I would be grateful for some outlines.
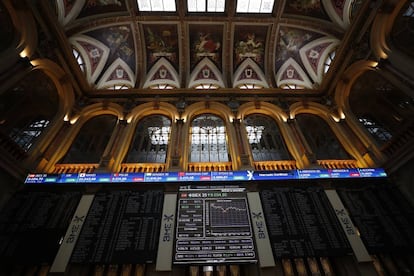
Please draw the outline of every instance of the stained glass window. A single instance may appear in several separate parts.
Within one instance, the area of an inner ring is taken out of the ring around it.
[[[228,162],[230,158],[229,157],[227,143],[226,128],[222,119],[217,116],[210,114],[205,114],[197,117],[191,122],[190,137],[191,146],[190,151],[190,162]]]
[[[368,131],[378,142],[382,143],[387,141],[391,139],[392,137],[391,133],[388,131],[374,120],[370,118],[358,118],[359,122],[363,124],[364,126]]]
[[[307,142],[315,156],[318,160],[341,159],[351,159],[350,155],[346,152],[342,145],[338,140],[334,133],[328,124],[321,118],[316,115],[310,114],[300,114],[296,116],[296,120]]]
[[[32,121],[29,125],[21,129],[16,128],[11,130],[10,136],[23,150],[28,151],[31,147],[35,141],[37,137],[39,137],[42,133],[47,127],[49,125],[50,121],[45,119],[39,119]]]
[[[244,122],[245,125],[249,143],[251,148],[253,159],[256,161],[287,160],[292,159],[287,149],[281,134],[278,126],[274,120],[269,117],[262,115],[255,114],[247,117]]]
[[[171,128],[171,121],[167,117],[160,115],[153,115],[147,117],[140,121],[136,129],[133,143],[131,144],[129,152],[126,159],[126,163],[165,163],[166,161],[168,147]]]
[[[66,155],[61,161],[60,163],[99,163],[104,152],[117,122],[117,117],[110,115],[101,115],[91,119],[84,124],[71,146]]]

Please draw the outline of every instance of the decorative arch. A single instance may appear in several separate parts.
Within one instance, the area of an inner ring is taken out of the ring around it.
[[[60,66],[48,59],[36,59],[31,62],[34,66],[33,70],[40,70],[46,74],[50,78],[54,84],[57,90],[59,101],[58,111],[57,112],[49,126],[45,131],[45,133],[36,143],[36,152],[33,152],[29,158],[31,160],[36,160],[38,156],[42,154],[46,149],[53,141],[59,130],[63,125],[65,116],[70,113],[70,111],[74,103],[75,99],[73,88],[67,77],[67,75]]]
[[[164,57],[162,57],[153,65],[147,75],[147,78],[142,88],[147,88],[152,86],[161,85],[166,85],[164,84],[170,85],[176,88],[180,87],[180,83],[178,74],[175,69],[169,61]]]
[[[225,120],[225,122],[230,124],[234,118],[233,114],[230,108],[227,106],[221,103],[215,102],[198,102],[191,105],[187,106],[181,117],[186,122],[191,121],[193,117],[197,116],[197,115],[205,113],[209,113],[217,115]]]
[[[323,105],[318,103],[313,102],[299,103],[292,104],[290,108],[290,118],[294,119],[296,115],[306,113],[315,115],[320,117],[327,123],[334,134],[339,141],[347,152],[353,157],[357,160],[358,167],[368,167],[367,161],[363,157],[350,141],[347,136],[343,128],[337,123],[340,122],[340,119],[337,114],[336,114]]]
[[[397,1],[389,0],[382,4],[385,8],[383,13],[378,13],[373,21],[370,39],[370,44],[373,51],[377,58],[382,59],[387,59],[391,53],[391,49],[389,43],[389,38],[394,22],[403,6],[405,5],[406,1]]]
[[[164,102],[155,103],[151,102],[147,102],[147,103],[140,105],[139,105],[132,109],[130,113],[126,116],[126,119],[129,125],[133,125],[135,124],[144,117],[146,116],[155,114],[164,115],[174,120],[179,118],[179,115],[176,109],[176,107],[171,104]]]
[[[339,40],[335,38],[329,37],[322,37],[311,42],[307,44],[299,50],[300,57],[307,71],[315,83],[321,84],[324,73],[324,66],[325,62],[329,55],[339,44]]]
[[[346,30],[349,26],[351,22],[350,21],[352,4],[355,0],[336,1],[328,0],[322,0],[322,3],[324,7],[326,12],[333,22],[334,22],[344,30]],[[335,6],[333,5],[339,2],[341,6],[342,7],[336,7],[336,4]]]
[[[288,119],[288,115],[284,110],[277,106],[267,102],[260,102],[258,103],[250,102],[241,105],[238,110],[237,118],[239,118],[242,120],[247,116],[254,113],[258,113],[270,116],[271,117],[280,125],[287,121]]]
[[[101,115],[111,115],[115,116],[120,120],[124,119],[123,109],[120,105],[113,103],[97,103],[88,106],[81,110],[81,112],[77,115],[72,116],[70,121],[71,127],[69,127],[67,132],[65,136],[62,140],[60,146],[59,151],[56,151],[50,159],[48,163],[45,168],[46,171],[51,171],[56,163],[61,159],[62,159],[67,152],[84,124],[89,120],[94,117]]]
[[[89,84],[93,85],[101,73],[104,68],[107,61],[110,53],[110,49],[106,45],[99,41],[89,36],[79,34],[79,35],[72,36],[69,40],[72,45],[76,48],[83,58],[86,68],[86,74],[87,80]]]
[[[193,118],[199,115],[206,114],[212,114],[222,118],[226,128],[228,138],[228,148],[231,159],[233,169],[237,168],[237,161],[238,154],[235,143],[235,139],[236,135],[232,124],[234,117],[230,108],[223,104],[215,102],[198,102],[187,107],[181,118],[183,119],[185,123],[183,127],[183,133],[187,135],[183,150],[182,149],[183,167],[185,168],[187,167],[189,151],[189,142],[188,135]]]
[[[98,82],[97,87],[99,89],[105,88],[113,86],[120,86],[124,85],[131,88],[135,86],[135,82],[136,78],[132,70],[125,61],[124,62],[121,58],[117,58],[109,67],[105,72]]]
[[[85,0],[80,0],[74,1],[73,5],[68,5],[64,4],[68,1],[62,0],[57,0],[56,3],[57,8],[58,20],[63,26],[65,26],[71,22],[72,20],[76,19],[82,10],[82,9],[85,4]]]
[[[266,78],[263,72],[256,62],[255,62],[250,58],[246,58],[240,65],[237,69],[234,74],[233,85],[234,88],[244,84],[252,84],[259,85],[262,87],[267,88],[269,87],[266,81]]]
[[[377,65],[377,62],[364,60],[362,60],[354,63],[346,69],[343,76],[341,81],[339,81],[335,91],[335,101],[338,107],[339,112],[348,113],[350,110],[348,100],[351,88],[357,79],[363,74],[367,71],[371,70],[375,70],[375,66]]]
[[[299,142],[293,133],[291,129],[288,124],[288,120],[289,116],[284,110],[277,106],[270,103],[264,102],[257,103],[260,107],[259,109],[256,104],[252,102],[244,104],[239,107],[239,112],[237,116],[243,122],[244,118],[249,115],[254,114],[261,114],[266,115],[273,119],[277,124],[281,132],[283,138],[289,151],[292,156],[296,161],[297,167],[303,168],[304,164],[302,158],[302,154],[300,148],[298,146]],[[247,147],[250,145],[244,145]]]
[[[224,81],[223,81],[221,72],[213,62],[209,58],[205,57],[196,65],[191,74],[189,80],[188,87],[193,88],[203,84],[211,84],[223,88],[225,87]]]
[[[21,57],[26,57],[30,58],[34,55],[37,47],[38,42],[38,38],[37,25],[33,16],[31,12],[27,9],[15,9],[11,0],[5,0],[3,4],[4,4],[9,13],[14,26],[20,35],[19,41],[16,49]]]
[[[346,122],[350,128],[366,148],[368,148],[372,151],[373,157],[381,163],[385,161],[385,157],[377,146],[374,139],[361,124],[358,119],[353,113],[350,106],[349,101],[349,97],[352,87],[359,77],[361,77],[365,72],[376,70],[375,67],[377,63],[373,61],[358,61],[353,64],[344,72],[344,76],[342,80],[338,82],[335,92],[335,102],[338,107],[338,111],[341,117],[346,119]]]
[[[119,147],[118,151],[114,155],[114,165],[115,171],[119,171],[121,164],[125,157],[128,152],[129,146],[134,138],[135,130],[140,120],[141,120],[147,116],[156,115],[163,115],[171,119],[172,127],[173,129],[175,120],[179,118],[179,116],[176,110],[175,106],[165,102],[161,102],[156,105],[153,103],[146,103],[135,107],[125,118],[127,125],[124,132],[120,138]]]
[[[284,85],[292,85],[292,84],[311,89],[313,85],[305,72],[297,62],[293,58],[289,58],[280,68],[276,74],[276,78],[277,86],[281,87]]]

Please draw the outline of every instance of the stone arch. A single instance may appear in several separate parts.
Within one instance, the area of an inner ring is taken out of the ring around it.
[[[88,106],[81,110],[80,114],[74,116],[70,121],[70,126],[68,126],[68,130],[62,140],[61,145],[58,152],[57,150],[50,159],[45,169],[48,171],[60,160],[64,157],[67,152],[76,138],[82,127],[87,121],[91,119],[100,115],[112,115],[118,118],[118,120],[122,120],[124,118],[122,106],[112,103],[107,104],[105,103],[97,103]]]
[[[171,127],[175,128],[174,121],[179,118],[178,112],[174,106],[168,103],[160,102],[156,107],[153,103],[146,103],[135,107],[131,111],[125,118],[127,125],[119,141],[119,145],[121,145],[118,150],[114,155],[114,163],[115,168],[115,171],[119,171],[119,168],[127,153],[134,137],[136,127],[140,121],[144,118],[148,116],[155,115],[163,115],[171,119]],[[169,153],[171,149],[169,146]],[[171,134],[171,136],[173,132],[173,128]],[[169,156],[168,152],[166,156]]]
[[[306,113],[318,116],[322,118],[329,126],[333,133],[340,143],[344,148],[357,162],[358,167],[369,167],[366,161],[361,154],[353,144],[349,142],[350,140],[347,135],[344,129],[339,125],[340,119],[337,114],[330,110],[328,108],[321,104],[313,102],[309,102],[303,103],[304,102],[300,102],[293,104],[290,108],[290,118],[294,119],[296,115]]]
[[[376,70],[375,66],[378,64],[374,61],[358,61],[353,64],[345,71],[343,79],[338,84],[336,88],[335,99],[335,103],[337,104],[339,116],[343,119],[345,119],[352,132],[356,135],[363,145],[373,153],[375,159],[382,163],[385,159],[385,157],[377,146],[374,139],[361,124],[356,116],[352,111],[349,101],[351,90],[354,84],[363,74],[367,72]]]
[[[247,116],[253,114],[258,114],[267,115],[275,121],[279,128],[289,151],[292,156],[296,161],[298,167],[305,167],[302,159],[303,154],[298,146],[299,142],[293,133],[291,129],[288,124],[288,120],[289,116],[284,110],[277,106],[270,103],[264,102],[260,102],[256,104],[252,102],[250,102],[240,106],[238,116],[242,121]],[[246,145],[245,144],[246,148],[250,148],[250,145]]]
[[[186,135],[185,140],[184,147],[182,151],[183,155],[182,157],[183,161],[183,168],[187,168],[189,149],[189,142],[188,135],[192,121],[196,116],[204,114],[212,114],[222,118],[225,124],[228,142],[228,148],[233,168],[234,169],[238,167],[237,161],[238,153],[237,148],[235,144],[235,140],[236,134],[234,128],[232,124],[234,117],[232,112],[230,108],[222,103],[214,102],[198,102],[187,107],[185,112],[183,113],[182,118],[185,122],[183,128],[183,135]]]

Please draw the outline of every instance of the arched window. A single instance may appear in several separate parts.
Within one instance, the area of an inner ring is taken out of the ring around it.
[[[255,114],[247,116],[244,122],[246,130],[254,161],[288,160],[292,159],[287,149],[284,141],[281,134],[278,126],[274,120],[264,115]]]
[[[43,119],[36,119],[26,126],[22,128],[14,128],[9,135],[15,143],[16,142],[23,150],[27,151],[30,149],[37,137],[39,137],[42,133],[47,127],[50,122],[49,120]]]
[[[56,87],[52,80],[44,73],[40,70],[33,70],[13,88],[0,95],[0,132],[2,136],[8,137],[18,145],[23,150],[27,152],[50,124],[57,112],[59,104],[59,99]]]
[[[165,163],[166,161],[169,141],[171,130],[171,122],[167,117],[160,115],[153,115],[147,117],[140,121],[136,129],[134,139],[131,145],[126,159],[126,163]]]
[[[350,92],[349,99],[349,105],[353,113],[363,125],[371,134],[376,141],[381,145],[383,144],[401,131],[401,127],[412,120],[414,112],[414,100],[402,91],[394,86],[378,73],[373,71],[369,71],[362,74],[353,85]]]
[[[91,119],[84,124],[81,129],[64,158],[59,162],[64,164],[73,163],[99,163],[111,136],[114,128],[117,122],[117,118],[112,115],[101,115]]]
[[[190,150],[190,162],[226,162],[230,161],[228,150],[226,132],[226,128],[223,121],[220,117],[210,114],[204,114],[195,118],[191,123],[190,136],[190,141],[191,145]]]
[[[311,114],[300,114],[296,116],[297,122],[305,138],[317,160],[344,159],[342,160],[351,159],[348,153],[344,149],[327,123],[321,118],[315,115]]]

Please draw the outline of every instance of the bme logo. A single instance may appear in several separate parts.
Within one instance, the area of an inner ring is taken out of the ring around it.
[[[163,242],[167,242],[171,241],[172,231],[173,223],[172,223],[174,219],[174,214],[170,215],[168,215],[164,214],[164,216],[163,220],[165,221],[164,226],[163,232],[164,230],[163,238]]]

